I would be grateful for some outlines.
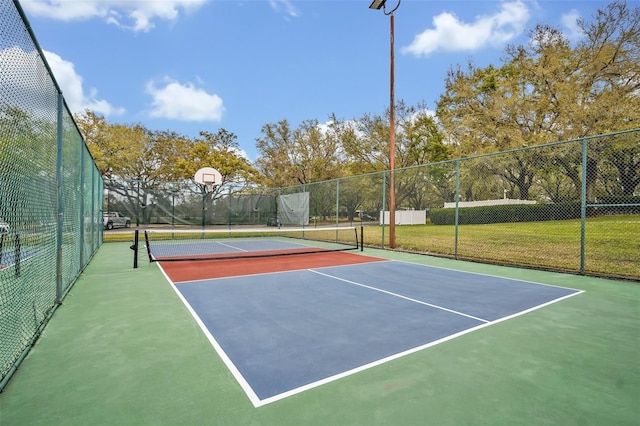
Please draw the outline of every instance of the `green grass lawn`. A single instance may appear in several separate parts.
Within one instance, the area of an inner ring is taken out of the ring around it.
[[[579,220],[533,222],[478,225],[460,225],[458,229],[458,257],[468,259],[576,271],[580,270],[581,225]],[[587,219],[585,237],[585,272],[589,273],[640,278],[640,216],[635,215],[627,216],[606,216]],[[456,255],[455,236],[455,225],[427,225],[396,226],[396,245],[398,249],[449,256]],[[382,227],[366,227],[365,244],[379,246],[382,242]],[[384,228],[384,246],[388,247],[389,229]]]

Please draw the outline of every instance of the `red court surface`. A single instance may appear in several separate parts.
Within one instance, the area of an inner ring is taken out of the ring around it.
[[[328,252],[326,253],[298,254],[294,255],[258,258],[215,260],[208,260],[165,262],[160,262],[162,268],[173,283],[196,280],[268,273],[323,267],[350,265],[365,263],[387,261],[387,259],[380,258],[345,252]]]
[[[309,254],[314,253],[323,253],[327,250],[311,250],[307,247],[303,247],[292,249],[290,248],[278,250],[277,249],[271,250],[261,250],[262,255],[248,256],[239,255],[238,252],[217,253],[213,255],[210,253],[197,254],[181,255],[177,257],[169,255],[167,256],[156,256],[156,261],[172,261],[209,260],[249,258],[271,257],[275,257],[279,255]]]

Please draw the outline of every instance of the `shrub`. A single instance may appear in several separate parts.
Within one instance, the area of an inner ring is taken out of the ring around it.
[[[579,201],[574,202],[538,204],[504,205],[469,207],[459,208],[458,224],[484,224],[514,222],[524,222],[558,220],[564,220],[580,218],[581,212],[581,205]],[[430,210],[429,215],[432,223],[438,225],[451,225],[455,224],[455,208],[439,208]],[[589,209],[588,214],[593,210]]]

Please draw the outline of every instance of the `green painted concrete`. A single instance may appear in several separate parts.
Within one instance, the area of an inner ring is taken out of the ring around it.
[[[584,289],[585,293],[396,360],[259,408],[254,408],[157,267],[145,261],[134,271],[128,243],[104,243],[54,316],[31,352],[0,397],[0,425],[427,425],[553,425],[637,425],[640,418],[640,284],[521,269],[506,268],[369,249],[365,253],[438,266]]]

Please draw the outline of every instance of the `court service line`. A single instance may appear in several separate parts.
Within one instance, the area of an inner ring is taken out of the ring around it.
[[[552,287],[576,291],[585,292],[575,288],[552,284],[545,283],[537,281],[533,281],[520,278],[514,278],[512,277],[473,271],[467,271],[450,267],[431,265],[421,263],[417,263],[413,261],[393,259],[389,259],[389,261],[423,267],[444,270],[469,275],[476,275],[510,281],[514,281],[537,285],[541,286]]]
[[[492,321],[485,322],[481,324],[424,344],[357,367],[297,388],[258,401],[254,406],[259,407],[288,397],[305,391],[366,370],[386,363],[393,360],[406,356],[454,339],[489,326],[523,315],[541,308],[582,293],[581,290],[530,308]],[[364,287],[369,286],[351,282],[351,284],[360,285]],[[373,288],[376,290],[388,293],[387,291]],[[329,276],[329,277],[339,279],[338,277]],[[417,303],[424,303],[419,301]]]
[[[437,305],[432,304],[416,299],[411,298],[403,295],[367,285],[332,275],[317,271],[318,270],[309,269],[309,271],[323,276],[348,283],[354,285],[369,289],[390,295],[396,297],[427,306],[452,313],[472,319],[484,323],[490,323],[491,321],[481,318],[477,317],[461,312],[450,309]]]
[[[243,252],[248,252],[248,250],[237,247],[229,244],[223,243],[218,241],[217,244],[230,248],[234,250],[235,250]]]

